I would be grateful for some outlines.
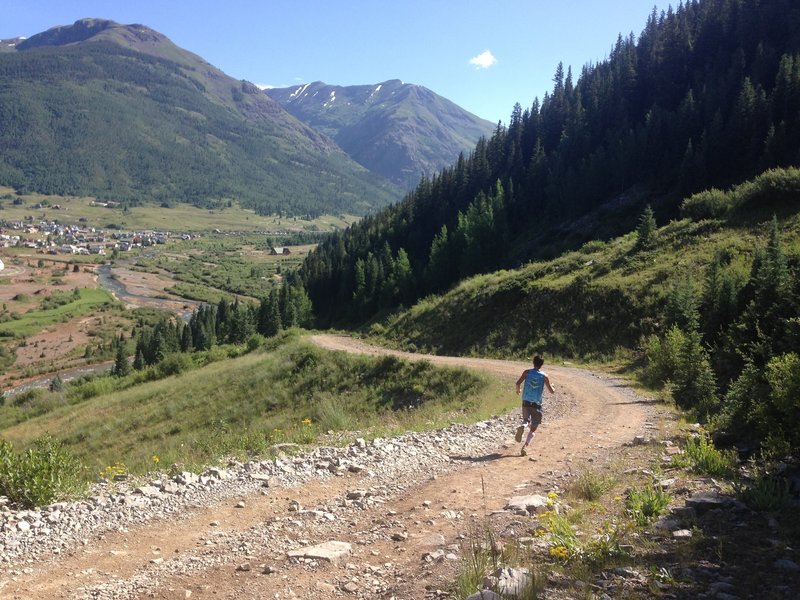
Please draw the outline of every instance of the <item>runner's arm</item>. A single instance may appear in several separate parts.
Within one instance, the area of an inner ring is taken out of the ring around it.
[[[521,386],[523,382],[524,382],[528,372],[528,370],[525,370],[520,377],[516,382],[516,394],[519,395],[521,391]]]

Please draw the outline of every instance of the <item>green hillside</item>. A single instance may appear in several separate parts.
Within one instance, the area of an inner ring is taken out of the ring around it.
[[[487,140],[481,140],[470,155],[423,182],[400,203],[330,239],[306,260],[303,276],[321,323],[361,323],[381,312],[445,290],[469,275],[518,266],[533,258],[552,257],[592,240],[606,240],[632,229],[645,204],[651,204],[659,224],[676,217],[682,197],[710,187],[727,188],[770,168],[800,164],[800,37],[797,26],[800,10],[794,1],[768,0],[757,4],[744,0],[701,0],[651,15],[639,37],[618,38],[607,60],[583,67],[578,77],[561,65],[556,68],[553,90],[524,109],[517,104],[508,123]]]
[[[35,390],[12,398],[0,411],[0,426],[4,440],[25,448],[41,435],[52,434],[94,474],[121,461],[133,472],[144,473],[153,468],[153,455],[163,464],[206,465],[223,456],[265,453],[276,442],[310,443],[331,430],[347,435],[371,427],[375,433],[437,427],[460,418],[466,413],[489,414],[505,401],[481,397],[487,390],[496,388],[487,378],[464,370],[436,367],[428,363],[402,361],[392,357],[367,357],[323,350],[291,333],[273,339],[267,346],[248,353],[243,346],[226,346],[190,355],[173,354],[157,366],[119,378],[99,377],[68,385],[61,391]]]
[[[629,234],[607,241],[593,241],[551,260],[532,262],[520,268],[469,278],[442,296],[432,296],[372,327],[372,333],[394,345],[437,353],[529,357],[540,352],[552,357],[618,361],[634,366],[644,383],[663,389],[665,395],[739,441],[744,449],[758,446],[777,455],[800,452],[800,279],[800,169],[772,170],[727,192],[708,190],[687,198],[682,205],[683,218],[656,229],[650,211],[643,212],[638,227]]]
[[[144,201],[179,201],[210,208],[232,199],[262,214],[284,212],[292,214],[362,213],[396,200],[398,192],[350,159],[328,139],[296,121],[252,84],[232,79],[194,55],[179,48],[162,35],[140,25],[123,26],[109,21],[88,20],[31,37],[0,57],[0,183],[23,192],[94,197],[134,204]]]

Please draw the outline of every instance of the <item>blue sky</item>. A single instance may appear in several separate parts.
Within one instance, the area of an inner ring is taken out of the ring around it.
[[[507,122],[515,101],[526,107],[552,88],[552,78],[559,61],[572,66],[576,80],[584,64],[605,59],[619,34],[640,33],[652,8],[667,9],[668,2],[650,0],[347,0],[343,2],[303,0],[4,0],[0,22],[0,39],[33,34],[86,17],[107,18],[124,24],[141,23],[161,32],[178,45],[197,54],[232,76],[264,86],[283,87],[314,81],[338,85],[375,84],[392,78],[424,86],[486,120]]]

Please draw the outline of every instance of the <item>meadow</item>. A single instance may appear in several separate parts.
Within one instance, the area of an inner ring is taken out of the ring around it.
[[[313,220],[275,215],[257,215],[254,211],[242,208],[235,201],[221,209],[205,209],[182,203],[164,204],[146,203],[140,206],[130,207],[119,206],[108,208],[94,198],[84,197],[47,196],[39,194],[29,194],[17,195],[12,188],[0,187],[0,218],[9,221],[22,221],[30,215],[36,220],[53,220],[101,229],[115,228],[127,230],[152,230],[197,232],[218,230],[225,231],[329,231],[346,227],[359,219],[351,215],[326,215]]]
[[[100,376],[72,383],[57,391],[38,390],[16,398],[0,409],[0,425],[5,439],[21,450],[31,446],[35,440],[51,433],[85,466],[88,479],[110,466],[122,464],[128,472],[143,473],[163,465],[179,464],[184,468],[198,468],[225,456],[247,457],[267,454],[275,443],[345,443],[356,437],[382,436],[404,431],[436,429],[454,421],[467,422],[504,412],[510,408],[510,395],[499,393],[501,382],[463,369],[436,367],[426,362],[410,362],[391,357],[371,357],[324,350],[313,345],[294,330],[271,339],[257,348],[228,346],[190,355],[174,355],[144,372],[134,372],[126,377]]]

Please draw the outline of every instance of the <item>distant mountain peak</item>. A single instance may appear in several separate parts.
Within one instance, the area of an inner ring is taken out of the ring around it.
[[[35,35],[17,44],[15,49],[23,51],[38,47],[51,47],[66,46],[89,42],[111,42],[130,49],[158,56],[167,57],[179,48],[166,36],[142,24],[121,24],[112,20],[96,18],[83,18],[70,25],[57,26]],[[192,53],[180,50],[187,55]]]
[[[378,83],[363,85],[339,86],[317,81],[290,87],[267,89],[266,94],[280,103],[298,119],[334,139],[349,155],[366,168],[385,177],[408,190],[417,185],[423,175],[430,176],[456,161],[460,153],[471,151],[480,137],[491,135],[494,124],[479,118],[421,85],[405,83],[397,78]]]

